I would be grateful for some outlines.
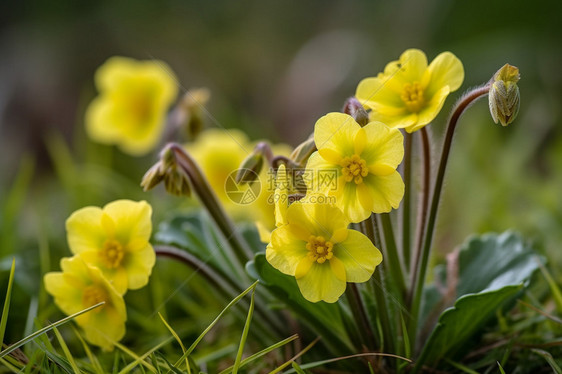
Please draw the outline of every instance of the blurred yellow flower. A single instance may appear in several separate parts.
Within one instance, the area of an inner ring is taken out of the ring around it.
[[[312,302],[317,302],[321,300],[332,303],[337,301],[346,289],[346,282],[360,283],[369,280],[378,264],[383,260],[380,252],[365,235],[357,231],[348,229],[349,222],[340,210],[333,205],[329,204],[295,202],[289,206],[286,212],[286,223],[273,231],[271,241],[266,250],[266,257],[269,263],[284,274],[295,276],[299,288],[304,298]]]
[[[375,77],[363,79],[359,84],[356,91],[356,97],[366,108],[371,109],[370,116],[370,121],[380,121],[391,127],[402,128],[411,133],[425,126],[435,118],[441,109],[448,94],[458,89],[462,84],[464,77],[464,70],[461,61],[450,52],[444,52],[440,54],[428,65],[426,55],[422,51],[415,49],[409,49],[403,53],[398,61],[390,62],[385,68],[384,72]]]
[[[102,209],[98,207],[86,207],[74,212],[66,221],[67,237],[70,249],[75,254],[79,255],[87,264],[98,267],[115,288],[119,294],[124,294],[127,289],[139,289],[148,283],[149,276],[155,263],[155,253],[149,241],[152,228],[151,218],[152,208],[146,201],[137,202],[126,200],[117,200],[106,205]]]
[[[99,269],[88,265],[78,256],[70,258],[62,258],[61,263],[62,272],[49,272],[44,277],[45,289],[54,297],[55,303],[65,314],[71,315],[103,301],[105,304],[91,311],[85,313],[75,318],[76,323],[84,330],[86,339],[92,344],[99,346],[106,350],[112,350],[114,342],[118,341],[125,335],[126,308],[122,297],[102,274]]]
[[[340,113],[330,113],[316,121],[314,138],[318,151],[312,154],[307,163],[307,169],[312,170],[312,178],[306,179],[308,190],[336,197],[335,205],[342,210],[351,222],[359,222],[368,218],[372,212],[377,213],[389,212],[392,208],[397,209],[404,194],[404,184],[400,175],[396,170],[404,155],[403,137],[398,129],[393,129],[379,122],[371,122],[362,128],[350,115]]]
[[[86,112],[85,119],[87,133],[93,140],[106,144],[117,144],[121,150],[132,155],[142,155],[153,149],[159,141],[166,119],[166,112],[177,96],[178,90],[176,79],[171,70],[166,64],[160,61],[138,61],[123,57],[112,57],[99,67],[95,75],[95,82],[100,94],[90,104]]]
[[[274,192],[274,177],[266,163],[259,174],[259,183],[250,185],[235,184],[234,179],[236,172],[249,154],[251,154],[256,144],[250,141],[242,131],[232,129],[228,130],[208,129],[201,133],[195,142],[187,145],[186,149],[193,157],[201,168],[218,198],[227,211],[235,220],[244,220],[257,221],[262,230],[270,230],[275,226],[274,211],[274,205],[271,198]],[[239,188],[242,192],[252,187],[256,189],[254,193],[256,197],[247,201],[234,201],[231,187]],[[289,155],[290,147],[281,144],[272,147],[275,154]]]

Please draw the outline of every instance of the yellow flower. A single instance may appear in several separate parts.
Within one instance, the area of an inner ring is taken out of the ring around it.
[[[370,121],[380,121],[391,127],[403,128],[410,133],[416,131],[431,122],[437,115],[441,109],[448,94],[458,89],[462,84],[464,77],[464,71],[462,63],[456,56],[449,52],[440,53],[428,66],[426,55],[422,51],[415,49],[409,49],[403,53],[398,61],[390,62],[385,68],[384,72],[375,77],[363,79],[357,87],[356,97],[366,108],[371,109]]]
[[[119,341],[125,334],[126,311],[124,302],[122,297],[102,274],[99,269],[85,264],[78,255],[71,258],[62,258],[61,263],[62,272],[49,272],[44,277],[44,284],[46,289],[54,298],[56,304],[65,314],[71,315],[103,301],[105,304],[91,311],[85,313],[75,318],[76,323],[84,330],[86,339],[91,343],[99,346],[106,350],[113,350],[113,342]]]
[[[330,113],[316,121],[314,138],[318,151],[312,154],[306,168],[313,171],[312,178],[306,179],[308,190],[319,192],[336,198],[335,203],[352,222],[360,222],[369,217],[371,213],[382,213],[398,208],[404,193],[404,184],[400,175],[396,170],[403,157],[404,152],[402,135],[398,129],[393,129],[379,122],[371,122],[362,128],[350,115],[339,113]]]
[[[253,151],[255,143],[251,142],[245,134],[238,130],[230,130],[208,129],[200,134],[195,142],[186,146],[187,150],[197,162],[223,206],[236,220],[244,220],[259,221],[262,229],[271,230],[274,226],[274,205],[270,202],[273,192],[271,176],[268,166],[264,166],[259,174],[259,183],[253,184],[235,185],[242,191],[246,191],[251,188],[256,190],[253,192],[257,197],[242,201],[236,201],[236,195],[232,193],[236,172],[249,154]],[[275,154],[290,154],[289,146],[284,145],[274,145],[273,149]],[[228,186],[227,181],[231,182]]]
[[[357,231],[348,229],[349,222],[340,210],[331,204],[308,203],[294,202],[286,211],[286,223],[273,231],[271,241],[266,250],[266,257],[269,263],[284,274],[295,276],[299,288],[304,298],[314,303],[321,300],[332,303],[336,302],[346,289],[346,282],[358,283],[367,281],[372,275],[376,266],[383,260],[380,252],[365,235]]]
[[[286,218],[286,214],[289,204],[289,177],[287,173],[285,165],[281,164],[278,168],[275,179],[275,188],[274,192],[270,197],[270,203],[273,203],[274,209],[275,227],[279,227],[287,223]],[[261,241],[268,244],[271,240],[271,233],[274,228],[268,227],[259,220],[256,224]]]
[[[127,200],[117,200],[106,205],[102,209],[98,207],[85,207],[73,213],[66,221],[67,237],[70,249],[74,254],[78,254],[87,264],[98,267],[119,293],[124,294],[127,289],[139,289],[148,283],[149,276],[155,263],[155,253],[149,242],[152,228],[151,217],[152,210],[150,205],[144,201],[138,202]]]
[[[134,155],[142,155],[153,149],[159,141],[165,122],[167,110],[175,99],[178,91],[175,77],[168,66],[160,61],[139,61],[122,57],[112,57],[99,67],[95,75],[95,82],[100,94],[90,104],[86,112],[85,119],[87,133],[93,140],[106,144],[117,144],[124,152]]]

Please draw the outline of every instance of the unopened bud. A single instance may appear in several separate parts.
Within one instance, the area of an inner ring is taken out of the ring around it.
[[[208,101],[210,97],[210,90],[206,88],[198,88],[196,89],[192,89],[186,92],[182,99],[181,104],[186,113],[186,120],[185,127],[190,139],[195,139],[202,130],[204,126],[204,115],[203,110],[204,106]]]
[[[249,183],[253,183],[257,179],[260,172],[263,166],[263,154],[260,152],[253,152],[243,161],[238,170],[235,179],[236,183],[243,183],[241,184]]]
[[[346,101],[343,108],[343,112],[353,117],[358,124],[363,127],[369,122],[369,116],[367,112],[363,107],[359,101],[354,97],[349,97]]]
[[[292,153],[290,158],[298,164],[302,165],[306,164],[308,159],[317,149],[313,137],[311,137],[296,147]]]
[[[161,170],[162,162],[158,162],[152,166],[145,174],[141,182],[141,186],[145,192],[152,189],[161,182],[165,178]]]
[[[520,102],[520,93],[517,84],[520,78],[519,69],[506,63],[502,68],[497,71],[492,79],[493,81],[490,87],[489,94],[489,106],[492,117],[495,123],[501,122],[502,126],[506,126],[515,120],[519,110]]]
[[[145,174],[141,182],[144,191],[147,191],[153,188],[161,182],[164,181],[164,185],[167,191],[172,194],[178,196],[191,196],[191,189],[188,175],[177,162],[176,156],[172,148],[167,145],[160,154],[160,160],[149,169]]]

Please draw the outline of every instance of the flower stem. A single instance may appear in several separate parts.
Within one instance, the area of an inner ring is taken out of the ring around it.
[[[410,232],[411,218],[411,173],[412,151],[412,134],[408,133],[405,133],[404,158],[404,164],[403,175],[405,187],[404,196],[402,202],[402,250],[404,262],[407,268],[409,270],[411,254]]]
[[[415,278],[415,285],[413,289],[413,300],[412,305],[410,333],[415,337],[417,333],[417,325],[419,317],[420,307],[423,290],[435,225],[445,172],[455,129],[459,119],[463,112],[476,100],[489,92],[489,83],[470,91],[459,99],[455,105],[451,116],[449,120],[435,182],[434,189],[427,224],[427,229],[424,242],[421,253],[421,261],[414,264],[414,268],[417,275]],[[411,341],[416,342],[413,338]]]
[[[403,266],[398,255],[398,252],[391,221],[389,213],[384,213],[379,215],[382,224],[382,228],[384,236],[384,241],[383,252],[388,259],[387,266],[388,266],[387,271],[392,277],[395,283],[395,287],[397,288],[400,299],[403,299],[406,289]]]
[[[360,335],[364,345],[370,350],[375,349],[376,344],[375,344],[373,331],[368,320],[365,307],[356,283],[348,283],[346,293],[351,310],[354,318],[359,324]]]
[[[193,189],[197,194],[202,202],[233,250],[243,270],[247,261],[253,257],[253,254],[245,240],[239,233],[232,222],[226,214],[206,179],[194,160],[187,154],[181,146],[173,142],[169,146],[176,156],[179,164],[189,176]]]
[[[418,220],[417,239],[414,256],[414,266],[412,270],[413,272],[410,281],[409,293],[407,299],[407,304],[411,305],[412,298],[418,271],[417,263],[419,263],[427,219],[427,215],[429,204],[431,169],[431,161],[429,135],[426,127],[423,127],[420,131],[422,143],[423,163],[423,182],[422,196]]]
[[[383,340],[379,349],[383,349],[392,352],[393,340],[390,325],[390,319],[388,313],[388,308],[386,296],[387,289],[386,291],[384,268],[383,266],[379,266],[375,271],[373,278],[375,284],[379,289],[374,293],[377,308],[378,316],[380,319],[380,324],[382,331]],[[368,220],[364,221],[365,234],[373,243],[378,248],[382,248],[382,242],[375,215],[373,213]]]

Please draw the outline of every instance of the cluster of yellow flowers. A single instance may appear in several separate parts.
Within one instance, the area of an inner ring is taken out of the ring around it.
[[[369,112],[369,122],[362,127],[350,114],[330,113],[319,119],[314,127],[314,140],[317,150],[309,157],[306,167],[311,177],[307,179],[307,197],[289,206],[279,203],[276,207],[277,228],[273,231],[266,252],[266,259],[281,272],[295,277],[302,294],[309,301],[336,302],[345,290],[347,282],[364,282],[370,279],[376,267],[382,260],[382,254],[365,235],[348,228],[349,222],[358,223],[367,219],[374,213],[384,213],[398,208],[404,194],[404,183],[397,169],[404,156],[403,136],[399,129],[403,128],[410,133],[418,130],[432,121],[440,111],[448,94],[459,88],[464,78],[463,66],[459,59],[449,52],[441,53],[429,66],[425,55],[421,50],[411,49],[404,52],[398,61],[393,61],[376,77],[363,79],[357,87],[356,97]],[[335,199],[324,199],[324,203],[311,203],[313,194],[321,194]],[[320,175],[332,172],[336,183],[323,183]],[[281,185],[287,178],[284,166],[278,169],[277,179]],[[275,194],[288,194],[279,187]]]
[[[61,259],[61,272],[49,272],[44,277],[45,288],[54,298],[56,304],[64,313],[71,315],[103,301],[105,304],[76,318],[76,322],[84,331],[86,339],[91,343],[99,346],[106,350],[111,350],[114,342],[120,340],[125,334],[126,309],[123,296],[128,289],[138,289],[146,285],[155,262],[155,253],[149,241],[152,229],[151,216],[153,208],[145,201],[116,200],[103,207],[85,207],[73,213],[66,221],[67,238],[70,249],[74,257]]]
[[[335,302],[345,290],[347,282],[366,282],[382,259],[381,253],[366,236],[348,228],[349,224],[362,222],[375,213],[385,213],[398,208],[406,187],[397,169],[404,156],[403,136],[400,129],[412,133],[429,124],[439,113],[448,94],[458,89],[465,78],[462,62],[450,52],[441,53],[429,65],[425,53],[416,49],[409,49],[376,76],[362,80],[357,87],[356,97],[368,113],[368,122],[344,113],[329,113],[318,120],[314,129],[315,152],[306,161],[307,178],[303,178],[307,194],[300,202],[289,205],[289,191],[280,185],[292,178],[284,166],[278,168],[273,212],[271,187],[262,174],[255,201],[248,204],[236,204],[228,194],[227,182],[253,148],[246,135],[238,131],[207,130],[187,149],[200,165],[219,199],[232,215],[246,217],[258,222],[262,239],[269,242],[266,253],[268,261],[281,272],[296,277],[301,293],[310,301]],[[166,112],[178,93],[173,74],[162,62],[143,62],[117,57],[109,60],[96,72],[96,82],[101,94],[91,103],[86,116],[86,127],[90,136],[97,141],[118,145],[128,153],[141,154],[151,150],[157,143],[164,125]],[[147,282],[139,270],[148,268],[139,260],[147,255],[132,256],[148,242],[128,242],[117,234],[109,215],[92,209],[82,214],[97,218],[99,231],[85,229],[85,221],[73,216],[68,221],[70,247],[86,264],[96,266],[109,281],[118,294]],[[331,174],[335,183],[324,183],[320,175]],[[64,262],[69,270],[79,268],[70,261]],[[115,264],[129,264],[133,272]],[[99,292],[85,299],[99,299]],[[331,197],[321,203],[317,196]],[[125,261],[122,253],[132,253]]]

